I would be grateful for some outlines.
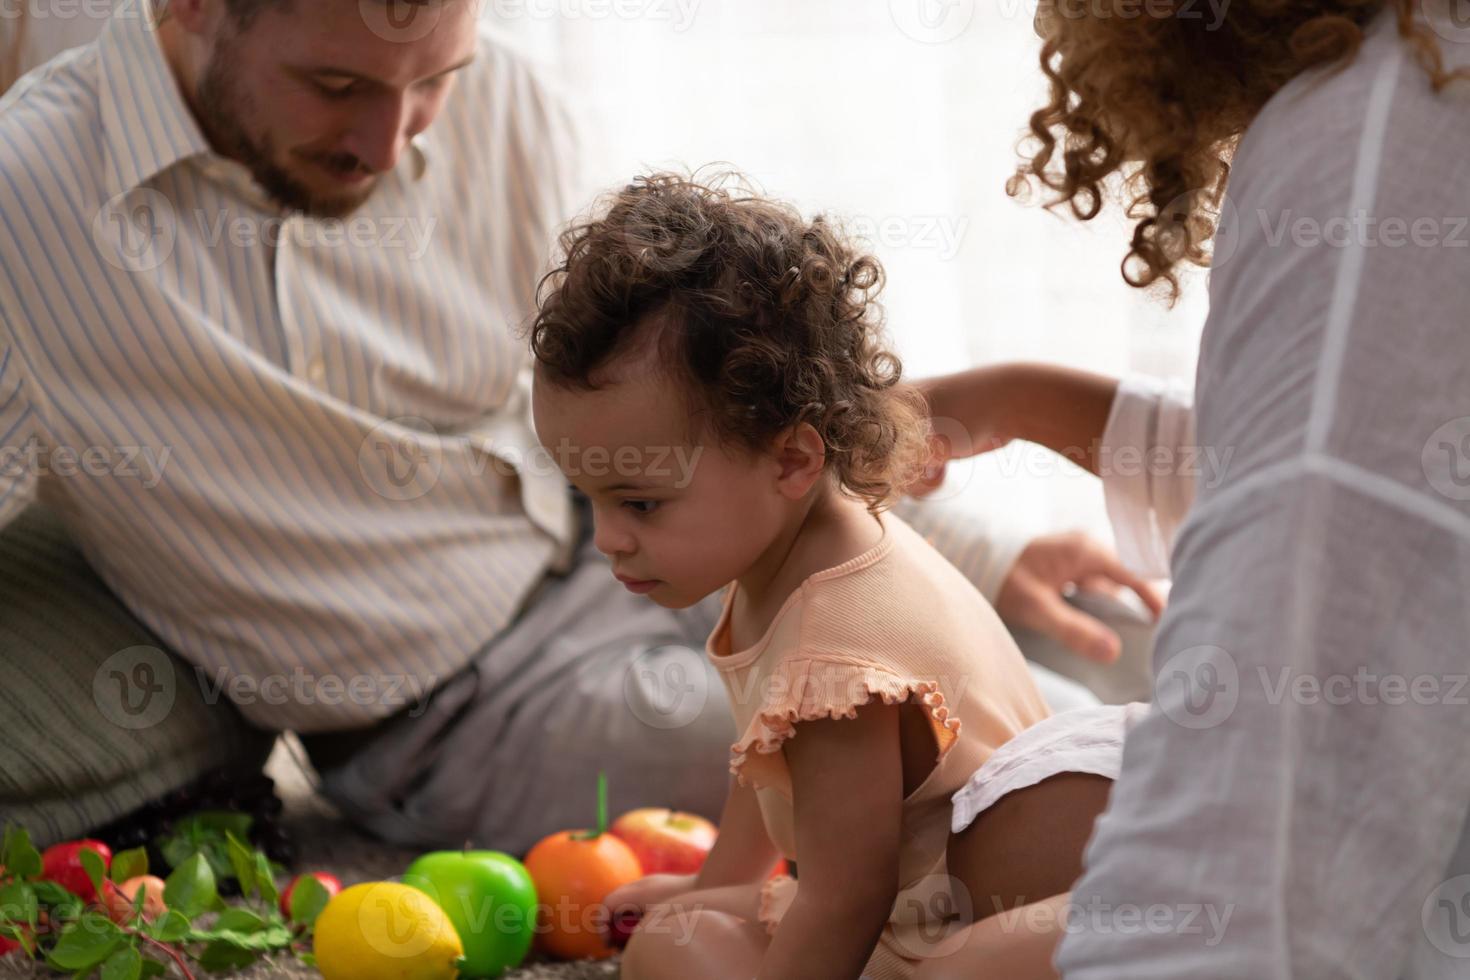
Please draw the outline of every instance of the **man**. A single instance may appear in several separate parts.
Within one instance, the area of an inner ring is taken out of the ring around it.
[[[596,771],[609,771],[616,805],[657,803],[717,814],[732,727],[700,650],[716,601],[674,615],[624,591],[591,545],[587,518],[529,429],[524,353],[511,328],[527,316],[557,227],[583,204],[570,125],[556,95],[510,50],[480,29],[474,0],[172,0],[157,18],[143,6],[120,7],[97,42],[68,52],[20,81],[0,106],[0,440],[0,525],[41,494],[124,604],[189,663],[208,697],[229,699],[255,726],[303,732],[328,794],[356,821],[388,838],[425,847],[477,839],[516,853],[550,830],[582,824]],[[1103,548],[1079,538],[1042,539],[1024,550],[981,540],[932,504],[904,509],[1007,612],[1103,659],[1116,655],[1117,636],[1061,601],[1061,586],[1100,574],[1145,591]],[[10,718],[4,727],[38,743],[56,732]],[[35,702],[56,701],[55,678],[30,677]],[[1072,695],[1047,677],[1054,700]]]

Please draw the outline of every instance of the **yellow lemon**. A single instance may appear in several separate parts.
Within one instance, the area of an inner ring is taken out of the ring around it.
[[[457,961],[463,954],[462,943],[450,919],[434,901],[419,890],[395,882],[371,882],[350,887],[331,899],[315,922],[314,952],[316,963],[325,980],[454,980],[458,975]]]

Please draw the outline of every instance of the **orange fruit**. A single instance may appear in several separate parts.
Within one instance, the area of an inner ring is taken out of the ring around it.
[[[604,942],[606,922],[603,901],[614,890],[643,876],[642,866],[633,851],[623,841],[607,833],[589,837],[583,831],[564,831],[544,838],[529,851],[523,863],[536,885],[538,900],[537,947],[560,959],[607,958],[616,952]]]

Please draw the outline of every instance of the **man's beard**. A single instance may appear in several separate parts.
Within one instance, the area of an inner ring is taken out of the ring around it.
[[[327,196],[313,193],[308,187],[275,161],[274,147],[268,135],[257,140],[251,137],[242,121],[252,117],[254,106],[249,97],[239,92],[234,85],[239,70],[228,41],[220,41],[198,85],[197,104],[203,126],[214,141],[218,150],[242,163],[271,198],[285,208],[320,217],[342,217],[358,208],[371,193],[372,186],[358,194]],[[349,154],[332,154],[319,158],[325,166],[342,170],[362,166],[361,161]]]

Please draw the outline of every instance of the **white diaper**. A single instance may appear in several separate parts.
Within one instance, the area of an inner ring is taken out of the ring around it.
[[[1025,730],[1000,747],[953,797],[952,833],[963,831],[976,817],[1011,792],[1035,785],[1050,777],[1065,773],[1088,773],[1116,779],[1120,771],[1125,734],[1149,713],[1148,703],[1136,702],[1124,705],[1108,705],[1078,708],[1058,713]]]

